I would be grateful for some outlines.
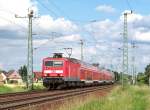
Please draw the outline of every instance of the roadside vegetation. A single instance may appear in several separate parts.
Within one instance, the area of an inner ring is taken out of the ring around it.
[[[66,102],[63,106],[64,109],[62,109],[62,106],[60,110],[149,110],[150,106],[150,90],[148,86],[125,86],[124,89],[120,86],[119,86],[114,89],[111,93],[104,97],[94,96],[95,95],[90,95],[87,97],[83,99],[84,98],[80,98],[76,99],[76,102],[74,99],[74,102],[69,101],[67,105]]]

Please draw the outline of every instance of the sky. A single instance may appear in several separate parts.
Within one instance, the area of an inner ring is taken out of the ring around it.
[[[28,18],[15,18],[15,15],[22,17],[27,17],[28,9],[34,10],[33,27],[33,61],[34,71],[41,71],[42,63],[42,59],[46,57],[52,56],[52,54],[56,52],[63,52],[65,57],[68,57],[68,55],[64,48],[72,48],[72,53],[71,57],[79,59],[81,58],[80,45],[80,40],[83,40],[84,54],[84,61],[89,63],[93,63],[97,62],[100,63],[100,66],[118,71],[122,71],[122,50],[121,50],[123,43],[123,13],[128,12],[131,10],[134,12],[128,16],[128,29],[129,61],[129,73],[131,73],[132,67],[132,56],[135,55],[135,66],[137,72],[143,72],[145,68],[150,62],[150,11],[149,13],[150,8],[148,4],[150,4],[150,0],[83,0],[0,0],[0,65],[0,69],[8,71],[8,70],[13,69],[18,70],[22,65],[27,64],[27,47],[28,25]],[[132,49],[131,42],[135,42],[136,48]]]

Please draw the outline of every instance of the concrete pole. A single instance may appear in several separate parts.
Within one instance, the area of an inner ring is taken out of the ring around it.
[[[83,40],[80,40],[81,48],[81,61],[83,61]]]
[[[28,80],[28,89],[32,90],[33,88],[33,49],[32,34],[32,24],[33,10],[29,10],[28,19],[29,17],[28,31],[28,66],[27,64],[28,78],[27,76]]]

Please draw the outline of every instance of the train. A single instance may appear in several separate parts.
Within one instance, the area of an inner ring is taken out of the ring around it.
[[[53,57],[47,57],[43,59],[42,68],[43,85],[47,88],[50,89],[59,89],[69,87],[81,87],[98,85],[105,84],[113,84],[115,80],[113,72],[110,71],[106,69],[100,69],[97,65],[93,65],[74,58],[71,58],[63,57],[62,53],[54,53]]]

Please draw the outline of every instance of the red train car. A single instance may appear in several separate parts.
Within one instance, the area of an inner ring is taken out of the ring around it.
[[[111,71],[104,70],[100,70],[99,68],[81,61],[73,58],[63,58],[62,55],[58,54],[55,54],[54,57],[48,57],[43,59],[42,73],[43,81],[43,85],[48,88],[58,88],[72,86],[78,86],[93,85],[103,83],[113,83],[114,79],[113,73],[109,72]]]

